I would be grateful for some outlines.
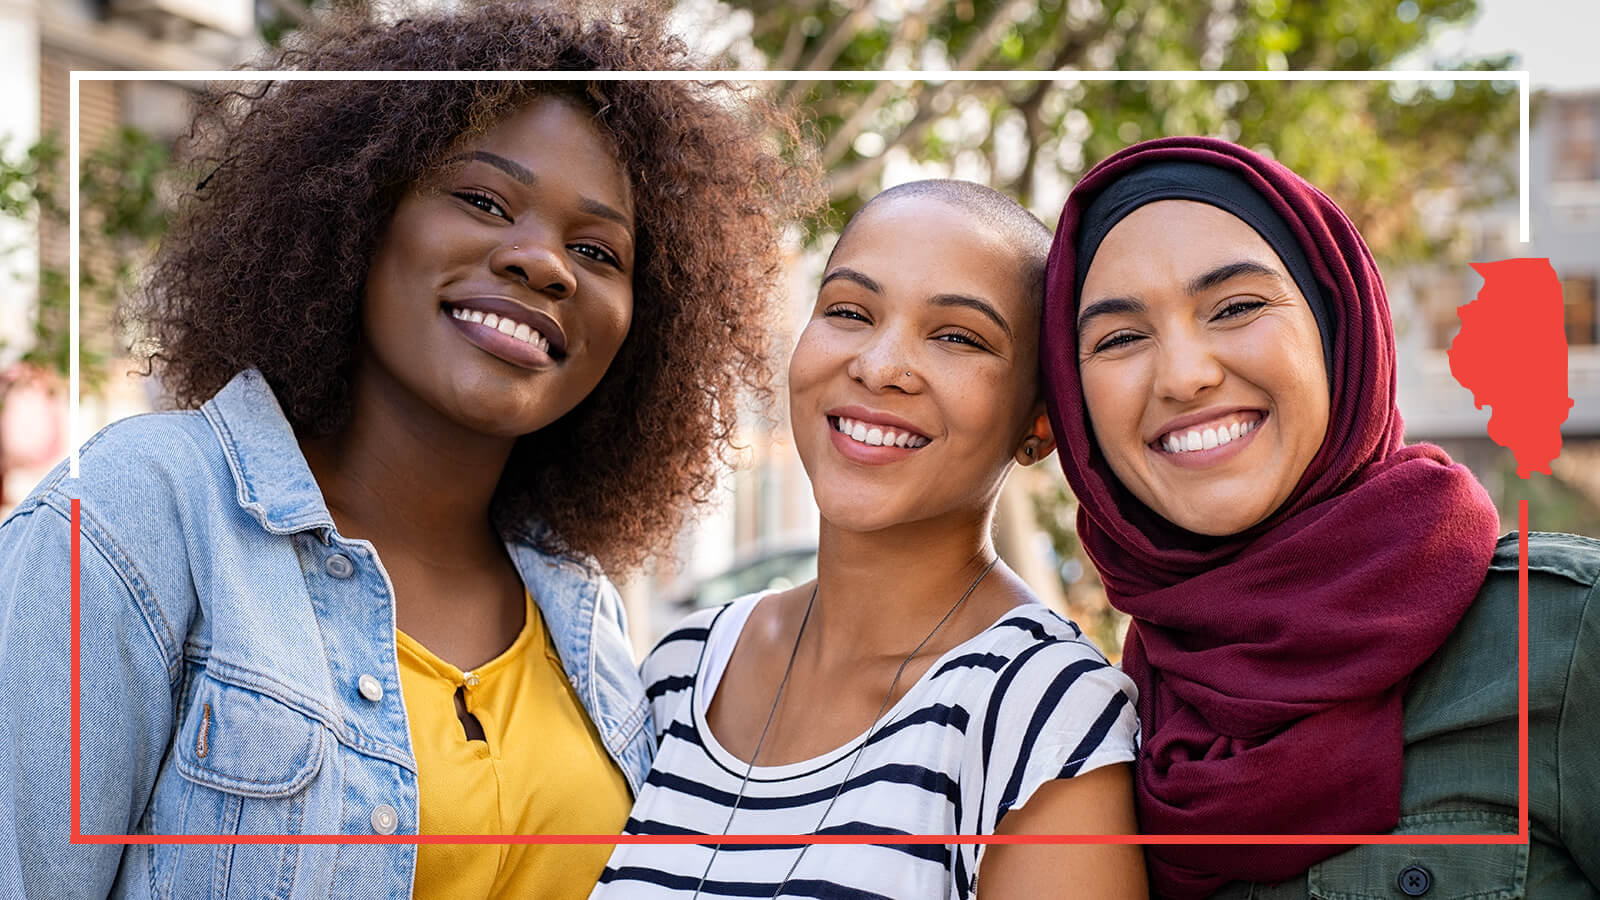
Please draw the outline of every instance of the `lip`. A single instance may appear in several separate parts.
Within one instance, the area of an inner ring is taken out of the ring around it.
[[[843,457],[853,462],[865,465],[882,465],[900,461],[905,459],[922,448],[904,448],[896,446],[873,446],[857,442],[833,427],[832,421],[824,420],[834,446]]]
[[[546,351],[502,333],[495,328],[453,317],[451,311],[454,307],[447,305],[441,307],[439,314],[469,342],[502,361],[520,368],[537,371],[553,368],[558,364],[559,358]],[[470,308],[491,312],[496,311],[474,303]],[[555,340],[550,340],[551,350],[555,349]],[[509,316],[514,319],[519,315],[512,311]],[[527,322],[528,318],[519,320]]]
[[[901,461],[927,446],[914,448],[891,445],[874,446],[861,443],[845,435],[835,427],[834,420],[842,417],[852,419],[863,423],[909,433],[930,441],[930,437],[919,429],[902,419],[889,414],[854,405],[831,408],[825,414],[824,423],[834,446],[843,457],[852,462],[869,466],[883,465]]]
[[[1175,453],[1168,452],[1158,446],[1159,436],[1156,440],[1146,444],[1146,451],[1167,464],[1186,469],[1203,469],[1229,461],[1244,451],[1269,422],[1269,415],[1256,409],[1261,416],[1256,425],[1249,433],[1213,448]],[[1215,418],[1218,413],[1208,412],[1198,418],[1187,416],[1176,419],[1160,435]]]
[[[458,308],[478,310],[527,324],[541,333],[550,344],[551,357],[560,358],[565,356],[567,351],[567,339],[559,323],[549,314],[508,298],[496,296],[476,296],[459,300],[447,301],[442,305],[446,312]],[[451,321],[469,325],[473,325],[451,317]],[[486,331],[495,331],[479,325],[477,327]]]
[[[927,433],[905,420],[892,415],[856,405],[848,405],[830,409],[824,412],[827,417],[834,418],[844,417],[870,424],[910,433],[928,440],[933,439]]]
[[[1260,407],[1238,406],[1230,407],[1215,407],[1176,417],[1163,424],[1156,432],[1144,438],[1147,444],[1156,444],[1168,433],[1242,412],[1256,412],[1261,422],[1266,420],[1268,413]]]

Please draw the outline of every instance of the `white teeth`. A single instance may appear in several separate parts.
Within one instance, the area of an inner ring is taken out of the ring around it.
[[[452,308],[451,313],[454,318],[483,325],[547,353],[550,346],[548,339],[539,331],[532,326],[477,309]]]
[[[1211,449],[1228,443],[1248,434],[1256,428],[1260,420],[1235,422],[1225,426],[1216,426],[1203,429],[1192,429],[1185,432],[1171,432],[1159,439],[1158,444],[1168,453],[1178,453]]]
[[[902,433],[879,426],[873,426],[843,417],[837,417],[835,429],[857,441],[872,446],[892,446],[915,449],[927,445],[928,439],[908,433]]]

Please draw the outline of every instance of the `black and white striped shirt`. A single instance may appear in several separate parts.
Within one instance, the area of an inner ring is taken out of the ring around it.
[[[1067,621],[1038,603],[1011,609],[990,627],[941,656],[868,732],[822,756],[792,764],[754,767],[729,834],[806,834],[814,831],[860,748],[862,754],[818,833],[863,834],[990,834],[1004,814],[1023,805],[1041,783],[1133,759],[1137,732],[1134,685]],[[720,746],[707,725],[706,712],[744,623],[761,595],[749,595],[720,608],[694,613],[657,645],[641,667],[661,747],[624,831],[630,834],[722,834],[748,765]],[[809,848],[784,884],[799,845],[725,845],[717,855],[700,894],[706,898],[770,898],[783,886],[784,897],[847,898],[971,898],[982,845],[901,844],[893,845],[818,844]],[[590,900],[692,897],[712,851],[708,845],[618,844]]]

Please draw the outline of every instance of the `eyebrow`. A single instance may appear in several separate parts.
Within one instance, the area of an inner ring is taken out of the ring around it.
[[[852,282],[874,293],[882,294],[882,290],[878,283],[867,275],[851,268],[840,266],[827,273],[822,280],[819,288],[840,279]]]
[[[931,304],[940,307],[955,307],[972,309],[984,315],[996,324],[1005,334],[1008,339],[1015,339],[1013,330],[993,305],[979,298],[968,295],[951,293],[936,294],[928,300]],[[827,273],[818,288],[836,280],[849,281],[877,294],[883,294],[881,286],[872,278],[858,271],[841,265]]]
[[[1199,294],[1235,278],[1247,276],[1267,276],[1283,280],[1283,275],[1275,269],[1254,261],[1242,260],[1218,266],[1190,280],[1184,289],[1191,295]],[[1088,322],[1098,316],[1122,314],[1137,314],[1145,312],[1148,308],[1143,301],[1133,297],[1113,297],[1100,300],[1086,306],[1079,314],[1077,325],[1080,338]]]
[[[535,188],[539,179],[533,172],[515,161],[485,150],[475,150],[453,158],[457,160],[466,159],[483,162],[501,170],[523,185]],[[588,197],[579,197],[579,209],[584,213],[601,217],[615,222],[630,229],[634,226],[631,217],[604,203]]]
[[[1014,335],[1009,325],[993,306],[980,298],[959,294],[939,294],[931,298],[930,302],[937,306],[946,307],[958,307],[976,310],[994,322],[1005,334],[1008,339],[1014,340]]]
[[[1080,340],[1090,320],[1100,316],[1123,314],[1140,314],[1149,309],[1143,301],[1132,297],[1112,297],[1095,301],[1081,310],[1077,322],[1077,329]]]
[[[1219,266],[1191,280],[1187,286],[1187,292],[1192,295],[1198,294],[1234,278],[1246,276],[1268,276],[1282,279],[1282,274],[1275,269],[1257,262],[1248,260],[1241,260]]]

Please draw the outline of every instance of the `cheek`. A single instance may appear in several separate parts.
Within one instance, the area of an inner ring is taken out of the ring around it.
[[[1144,406],[1141,388],[1141,375],[1133,366],[1092,363],[1080,367],[1080,376],[1089,423],[1101,452],[1112,465],[1118,476],[1126,480],[1126,474],[1121,467],[1122,460],[1143,450],[1139,437],[1139,425]]]
[[[828,366],[827,360],[834,354],[830,342],[822,332],[822,326],[814,321],[803,330],[791,355],[788,368],[788,383],[791,406],[798,402],[802,394],[817,381]]]

